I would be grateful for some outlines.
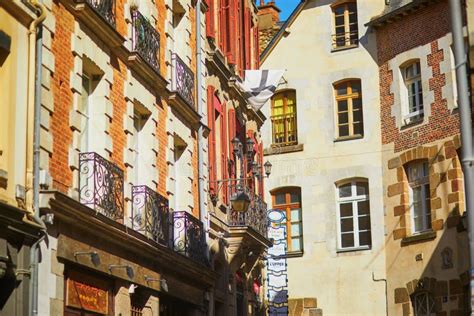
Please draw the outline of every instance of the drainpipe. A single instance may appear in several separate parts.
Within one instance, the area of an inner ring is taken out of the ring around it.
[[[454,53],[456,66],[456,74],[457,88],[459,100],[459,110],[461,125],[462,163],[464,175],[466,212],[467,210],[470,257],[470,278],[471,300],[471,315],[473,315],[474,307],[474,163],[472,125],[471,107],[469,99],[469,91],[467,75],[467,53],[464,42],[463,33],[463,22],[461,0],[449,0]]]
[[[28,70],[29,74],[28,91],[28,121],[27,138],[31,130],[31,125],[30,118],[31,108],[33,108],[33,199],[33,211],[32,218],[41,228],[41,236],[32,246],[30,250],[30,267],[31,273],[29,309],[29,315],[38,315],[38,274],[39,246],[46,236],[46,228],[45,224],[39,215],[39,165],[40,143],[40,122],[41,100],[42,54],[42,38],[41,23],[46,19],[46,8],[36,0],[31,0],[30,4],[38,10],[39,16],[30,24],[29,31],[29,66]],[[27,151],[27,160],[30,158],[28,147],[32,144],[28,144]]]
[[[372,272],[372,280],[375,282],[384,282],[385,290],[385,305],[386,315],[388,316],[388,301],[387,284],[387,279],[379,278],[381,279],[376,279],[375,276],[374,272]]]
[[[199,197],[200,219],[203,224],[206,238],[206,244],[209,245],[209,236],[210,218],[205,206],[205,201],[206,197],[204,191],[205,187],[204,174],[204,161],[205,157],[204,152],[204,139],[203,135],[204,127],[204,115],[202,97],[202,86],[203,82],[202,69],[202,40],[201,23],[202,17],[201,4],[202,0],[197,0],[196,7],[197,8],[196,15],[196,58],[197,70],[197,104],[198,112],[201,117],[201,121],[198,130],[198,183]],[[213,290],[209,290],[209,298],[208,315],[214,315],[214,295]],[[206,256],[209,261],[209,255],[210,255],[208,250],[206,250]]]

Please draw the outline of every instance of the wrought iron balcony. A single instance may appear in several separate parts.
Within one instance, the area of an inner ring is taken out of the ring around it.
[[[79,195],[81,203],[114,220],[123,220],[124,210],[123,185],[124,181],[123,172],[119,167],[94,152],[79,153]]]
[[[181,97],[187,104],[193,108],[195,108],[195,80],[193,72],[175,52],[172,56],[172,65],[173,69],[172,74],[172,90],[178,93]]]
[[[262,236],[267,237],[268,222],[267,215],[267,205],[260,196],[254,194],[251,198],[251,204],[247,212],[238,212],[231,210],[228,214],[228,225],[232,227],[248,226],[252,228],[256,231]]]
[[[158,73],[160,72],[160,35],[155,28],[137,9],[132,12],[132,23],[133,27],[132,38],[132,50],[137,53],[142,59]]]
[[[133,229],[142,233],[149,238],[165,246],[169,246],[169,232],[170,228],[169,223],[169,211],[168,200],[147,186],[132,186],[132,227]]]
[[[116,27],[115,0],[75,0],[76,3],[83,3],[85,2],[100,16],[109,24],[114,28]]]
[[[205,237],[205,233],[202,222],[187,212],[181,211],[173,212],[173,245],[175,251],[188,257],[204,265],[208,265],[208,262],[206,254],[207,248]]]

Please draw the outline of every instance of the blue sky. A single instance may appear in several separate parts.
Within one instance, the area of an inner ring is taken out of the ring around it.
[[[301,0],[276,0],[276,5],[281,9],[280,18],[283,21],[287,19],[289,15],[293,12],[294,9],[300,1]]]

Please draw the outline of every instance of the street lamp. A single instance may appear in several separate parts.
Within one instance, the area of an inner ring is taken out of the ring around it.
[[[271,173],[272,168],[272,164],[268,161],[264,164],[265,173],[267,177],[269,177]]]
[[[233,194],[230,200],[231,202],[232,209],[237,212],[247,212],[248,209],[250,204],[250,198],[246,192],[241,188],[239,188],[237,192]]]
[[[242,145],[239,139],[240,138],[234,137],[231,141],[233,148],[234,155],[238,157],[240,156]]]
[[[253,139],[249,137],[249,138],[246,139],[246,150],[248,159],[251,160],[253,153],[254,149],[254,145],[255,143]]]

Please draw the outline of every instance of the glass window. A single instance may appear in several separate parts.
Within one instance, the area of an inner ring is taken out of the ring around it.
[[[339,249],[364,248],[369,248],[371,245],[371,233],[370,210],[368,182],[360,181],[351,181],[351,182],[343,184],[338,187],[338,213]]]
[[[430,293],[426,292],[421,292],[414,294],[412,297],[412,301],[414,313],[415,316],[428,316],[435,315],[435,303],[433,297]]]
[[[286,221],[282,224],[286,226],[287,232],[287,248],[288,252],[303,251],[303,232],[302,219],[301,196],[301,190],[298,188],[284,188],[272,193],[273,201],[273,207],[286,212]]]
[[[350,2],[341,4],[333,8],[334,24],[335,32],[333,36],[333,49],[336,49],[342,47],[354,46],[358,44],[358,25],[357,10],[357,6],[356,2]]]
[[[363,125],[363,112],[362,107],[361,84],[360,80],[349,80],[335,85],[334,87],[336,96],[337,116],[336,118],[337,122],[338,138],[341,138],[353,136],[363,136],[364,132]]]
[[[294,90],[285,91],[275,94],[272,100],[272,111],[271,115],[273,138],[273,144],[284,145],[291,145],[297,143],[297,131],[296,108],[296,94]]]
[[[404,118],[410,121],[415,120],[422,118],[424,113],[423,100],[423,95],[421,75],[421,69],[419,60],[411,63],[407,66],[402,69],[402,72],[405,86],[407,90],[408,106],[408,115]]]
[[[418,233],[432,229],[431,228],[431,220],[430,197],[429,175],[428,164],[426,161],[420,161],[409,164],[406,169],[409,185],[410,212],[412,219],[412,233]]]

